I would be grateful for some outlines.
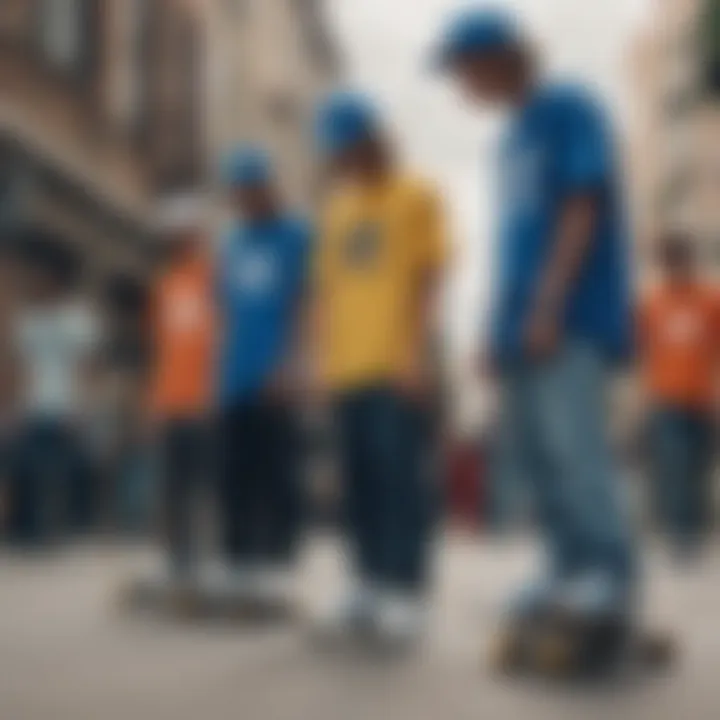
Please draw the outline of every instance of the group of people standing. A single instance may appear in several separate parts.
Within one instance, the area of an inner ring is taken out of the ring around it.
[[[429,183],[397,167],[373,106],[358,94],[335,94],[320,113],[319,138],[334,175],[344,179],[317,228],[284,207],[272,161],[263,148],[245,146],[232,153],[222,171],[234,217],[212,254],[201,228],[179,212],[169,238],[171,259],[156,289],[152,311],[156,351],[151,392],[152,420],[164,451],[171,579],[194,580],[197,569],[192,544],[193,484],[211,473],[207,441],[211,406],[225,587],[253,596],[281,583],[277,576],[286,576],[296,553],[304,506],[299,458],[301,409],[305,400],[331,412],[337,432],[347,519],[358,569],[358,583],[342,608],[343,618],[371,612],[382,604],[383,616],[413,617],[426,583],[430,482],[427,474],[424,406],[428,393],[434,296],[446,253],[444,219],[438,192]]]
[[[177,245],[178,260],[163,282],[158,314],[162,351],[158,357],[160,387],[177,372],[203,385],[210,373],[200,373],[196,362],[209,351],[192,348],[212,322],[216,333],[218,470],[223,520],[223,547],[231,580],[239,592],[256,586],[262,570],[290,563],[297,541],[299,510],[296,451],[299,394],[331,411],[336,428],[354,580],[329,624],[336,630],[406,643],[419,635],[429,582],[430,519],[427,416],[435,296],[448,252],[445,214],[437,187],[403,168],[379,112],[369,99],[357,93],[334,93],[320,108],[316,124],[318,151],[328,179],[324,208],[312,227],[284,208],[269,157],[257,148],[242,148],[229,160],[225,179],[236,216],[212,264],[197,242]],[[492,331],[480,369],[484,377],[502,380],[511,427],[533,483],[549,560],[542,573],[508,604],[509,639],[522,641],[527,625],[561,611],[622,640],[635,617],[638,568],[606,428],[603,399],[610,369],[629,355],[633,331],[627,240],[612,129],[599,103],[582,89],[541,82],[528,40],[509,16],[471,9],[445,30],[433,66],[454,78],[472,102],[506,105],[513,115],[501,155],[501,233]],[[162,425],[170,485],[182,486],[197,463],[198,433],[192,412],[196,397],[177,405],[166,395]],[[184,569],[191,557],[180,521],[189,509],[176,499],[170,501],[173,569]],[[210,304],[219,312],[209,321]]]
[[[259,147],[243,147],[232,154],[223,170],[233,219],[215,247],[208,240],[202,209],[183,202],[165,214],[168,262],[151,300],[150,330],[155,357],[150,377],[148,419],[164,458],[166,514],[170,554],[169,570],[173,579],[191,579],[198,568],[192,527],[199,486],[212,477],[216,478],[222,552],[229,572],[227,581],[241,589],[257,586],[259,573],[290,564],[296,550],[301,508],[299,468],[299,365],[303,303],[313,236],[308,223],[283,205],[270,157]]]
[[[273,162],[262,148],[247,145],[232,153],[222,170],[233,219],[217,243],[208,239],[203,214],[181,204],[165,218],[169,260],[152,294],[150,329],[153,358],[146,425],[162,451],[169,579],[180,584],[200,578],[193,529],[196,488],[210,475],[216,479],[225,586],[240,594],[259,594],[293,567],[302,528],[303,500],[299,474],[300,410],[309,402],[331,414],[335,428],[353,581],[327,624],[332,631],[408,644],[419,637],[432,576],[429,559],[431,532],[429,404],[433,386],[435,300],[445,264],[448,244],[445,210],[437,187],[403,167],[379,111],[365,95],[339,91],[323,102],[316,121],[318,154],[327,179],[322,211],[312,223],[287,208]],[[505,106],[512,115],[500,155],[500,232],[491,331],[478,364],[482,380],[502,383],[506,421],[531,484],[548,559],[541,572],[508,603],[507,651],[523,642],[534,627],[559,614],[573,619],[577,638],[612,638],[611,651],[620,648],[636,622],[639,568],[608,433],[604,407],[608,377],[632,352],[635,322],[620,176],[612,128],[599,102],[583,89],[541,81],[530,42],[510,16],[474,8],[461,14],[444,32],[433,56],[433,69],[451,77],[472,103]],[[658,358],[664,343],[680,342],[694,331],[686,312],[666,333],[658,323],[667,316],[660,296],[643,311],[643,338],[652,386],[658,391],[657,428],[669,488],[675,488],[707,432],[693,410],[704,406],[709,389],[678,352],[672,368]],[[663,255],[674,278],[687,278],[687,256],[673,244]],[[699,510],[698,499],[678,504],[674,495],[668,504],[688,524]],[[687,302],[704,313],[705,300],[692,294]],[[714,360],[710,347],[702,356],[709,369]]]

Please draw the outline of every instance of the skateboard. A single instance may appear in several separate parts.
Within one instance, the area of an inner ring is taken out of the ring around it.
[[[214,588],[204,588],[196,583],[165,583],[149,580],[135,580],[121,586],[119,594],[119,606],[124,612],[158,615],[186,620],[224,620],[260,624],[284,621],[292,619],[294,612],[292,604],[286,599],[253,597],[226,589]]]
[[[643,628],[633,629],[611,617],[590,621],[562,613],[554,613],[542,618],[536,618],[532,621],[517,621],[509,623],[501,630],[490,653],[490,666],[494,672],[509,676],[530,675],[560,680],[607,677],[624,669],[638,670],[652,673],[665,671],[671,668],[677,657],[677,646],[673,636],[663,630]]]
[[[149,579],[136,579],[124,582],[121,586],[118,593],[118,605],[121,610],[128,613],[157,614],[172,616],[191,616],[196,609],[195,592],[190,584],[178,584]]]
[[[211,619],[232,621],[256,625],[270,624],[289,621],[294,618],[294,606],[288,599],[280,598],[254,597],[236,593],[230,590],[212,591],[197,587],[187,594],[180,604],[185,613],[185,617],[197,619]]]

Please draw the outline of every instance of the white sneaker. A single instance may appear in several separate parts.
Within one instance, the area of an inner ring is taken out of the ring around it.
[[[152,608],[163,607],[166,602],[194,588],[195,574],[189,571],[181,573],[176,571],[168,562],[162,562],[144,572],[138,577],[130,578],[120,586],[120,600],[123,606],[131,608]]]
[[[199,580],[199,585],[202,592],[205,596],[216,597],[222,595],[227,590],[229,570],[227,564],[214,560],[204,565]]]
[[[293,594],[294,576],[292,569],[282,566],[268,566],[259,570],[257,576],[257,591],[260,599],[265,603],[273,605],[287,605],[291,600]]]
[[[239,563],[230,566],[226,566],[224,574],[224,591],[234,599],[241,601],[257,601],[260,597],[260,592],[261,576],[258,568],[254,565],[250,565],[243,563]]]
[[[380,642],[392,649],[404,649],[413,646],[420,640],[425,627],[425,608],[423,602],[416,597],[394,593],[386,593],[381,601],[377,618],[377,632]]]
[[[375,626],[378,610],[378,596],[375,589],[365,584],[361,584],[349,591],[327,614],[320,622],[318,635],[322,641],[334,644],[348,640],[355,640],[360,639],[371,634]]]
[[[163,560],[143,576],[142,583],[152,591],[160,593],[190,586],[193,582],[195,578],[195,568],[189,567],[181,569],[171,562]]]

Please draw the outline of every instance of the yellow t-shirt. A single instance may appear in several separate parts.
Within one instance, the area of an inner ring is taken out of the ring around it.
[[[391,379],[407,361],[409,353],[416,352],[416,305],[422,285],[429,272],[439,268],[444,261],[446,238],[445,220],[439,193],[431,185],[415,178],[398,175],[371,187],[346,187],[330,200],[322,222],[315,266],[316,297],[321,304],[322,320],[320,358],[327,382],[332,390],[342,391]]]

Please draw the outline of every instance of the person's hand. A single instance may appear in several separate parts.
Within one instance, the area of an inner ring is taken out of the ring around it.
[[[313,368],[306,373],[300,386],[303,398],[309,406],[316,409],[320,408],[323,409],[329,406],[330,402],[330,389],[323,373],[318,368]]]
[[[282,404],[295,402],[299,396],[299,384],[297,374],[292,367],[284,366],[277,369],[272,375],[265,389],[266,396],[273,402]]]
[[[524,331],[523,340],[524,350],[530,359],[536,361],[545,361],[557,351],[560,341],[560,330],[558,321],[554,314],[549,312],[538,309],[532,313]]]
[[[283,403],[288,400],[291,390],[289,380],[285,372],[281,369],[274,372],[265,387],[265,394],[272,402]]]
[[[396,377],[397,386],[403,395],[416,402],[423,402],[429,399],[432,385],[430,373],[424,360],[416,356],[408,360],[401,368]]]

